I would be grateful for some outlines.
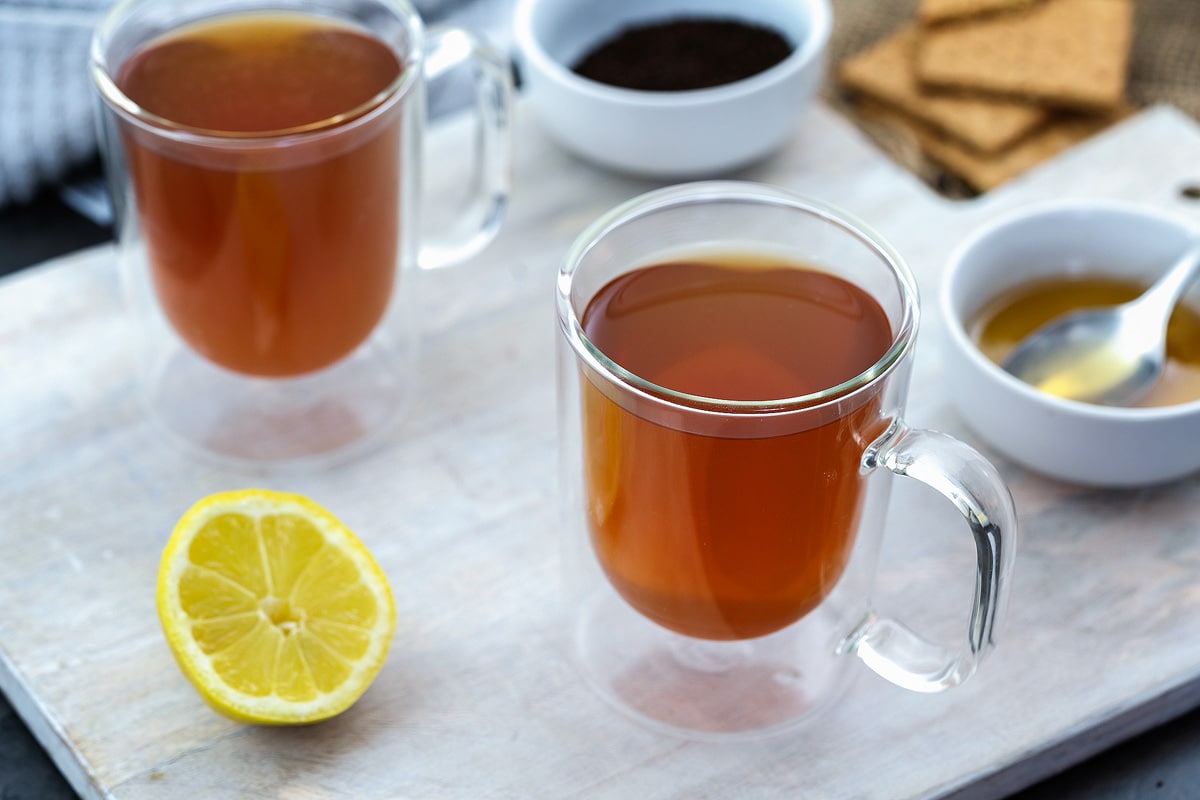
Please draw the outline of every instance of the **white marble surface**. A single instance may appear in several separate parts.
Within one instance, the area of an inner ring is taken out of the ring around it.
[[[594,170],[554,149],[519,109],[516,187],[509,224],[491,249],[460,269],[420,276],[428,343],[415,412],[382,451],[331,473],[295,476],[237,473],[192,460],[162,440],[136,404],[130,344],[110,250],[98,249],[0,281],[0,512],[0,684],[78,792],[86,798],[213,797],[776,797],[859,798],[998,797],[1200,703],[1200,554],[1197,479],[1137,492],[1099,492],[1049,482],[1002,461],[1026,526],[1010,620],[996,657],[965,687],[937,697],[906,694],[863,672],[842,709],[818,730],[733,747],[685,742],[644,731],[611,712],[581,685],[557,648],[552,279],[564,247],[597,213],[652,186]],[[238,726],[212,714],[177,673],[158,631],[151,590],[159,553],[177,514],[206,492],[253,483],[305,491],[337,511],[367,541],[394,582],[401,619],[395,649],[377,683],[353,710],[327,724],[292,731]],[[926,300],[909,420],[969,437],[940,394],[940,326],[932,302],[944,257],[966,230],[989,215],[1030,200],[1076,193],[1174,206],[1179,184],[1200,161],[1200,129],[1170,108],[1150,110],[982,201],[958,204],[939,198],[868,145],[848,122],[819,106],[785,152],[739,177],[775,182],[838,203],[878,227],[909,258]],[[948,512],[934,499],[900,489],[886,555],[907,567],[887,572],[878,600],[936,628],[961,622],[934,602],[912,602],[913,590],[959,591],[971,557],[965,537],[938,534]],[[430,137],[433,160],[453,158],[467,132],[454,123]]]

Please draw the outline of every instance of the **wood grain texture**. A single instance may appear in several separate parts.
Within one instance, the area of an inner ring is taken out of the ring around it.
[[[518,108],[515,193],[508,225],[489,251],[458,269],[409,276],[424,306],[424,355],[412,414],[380,451],[326,473],[240,472],[195,460],[163,440],[139,406],[131,351],[134,334],[123,313],[112,251],[99,248],[0,281],[0,685],[84,798],[717,798],[996,798],[1200,703],[1200,479],[1134,492],[1102,492],[1051,482],[996,458],[1014,491],[1024,526],[1010,617],[996,654],[967,685],[939,696],[909,695],[860,669],[854,687],[838,711],[798,734],[734,745],[687,742],[643,730],[603,705],[577,678],[564,655],[558,605],[553,280],[567,244],[599,213],[653,185],[597,171],[554,148]],[[256,484],[306,493],[336,512],[372,548],[394,585],[400,621],[395,647],[377,682],[349,713],[317,726],[289,730],[239,726],[212,714],[180,676],[160,635],[152,592],[159,553],[176,518],[203,493]],[[869,145],[847,121],[817,105],[786,151],[737,177],[775,182],[843,206],[884,233],[910,261],[925,300],[908,420],[974,440],[941,396],[941,324],[933,301],[947,255],[972,227],[997,213],[1039,199],[1079,194],[1178,207],[1177,186],[1200,164],[1200,128],[1171,108],[1149,110],[978,201],[958,204],[939,198]],[[898,482],[876,604],[933,631],[960,629],[974,553],[945,502]],[[471,130],[456,122],[430,136],[431,164],[454,162]],[[434,197],[453,196],[451,178],[432,184]]]

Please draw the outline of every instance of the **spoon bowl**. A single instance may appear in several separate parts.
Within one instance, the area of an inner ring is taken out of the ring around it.
[[[1107,405],[1124,405],[1144,395],[1161,375],[1165,362],[1167,325],[1174,308],[1185,290],[1200,273],[1200,242],[1194,242],[1148,290],[1135,300],[1114,307],[1087,309],[1065,315],[1043,326],[1024,339],[1003,362],[1005,370],[1042,391],[1065,398]]]

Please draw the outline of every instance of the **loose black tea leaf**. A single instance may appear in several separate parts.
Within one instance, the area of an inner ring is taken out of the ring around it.
[[[769,28],[733,19],[701,18],[679,18],[624,28],[589,52],[573,67],[573,71],[586,78],[617,87],[651,91],[683,91],[712,87],[734,82],[760,73],[778,64],[791,54],[793,47],[779,32]]]

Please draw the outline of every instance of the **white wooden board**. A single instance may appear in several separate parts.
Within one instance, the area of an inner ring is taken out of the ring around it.
[[[1058,485],[1000,460],[1025,523],[1010,619],[995,658],[967,686],[939,696],[913,695],[890,686],[863,670],[838,712],[795,734],[735,746],[687,742],[643,730],[603,705],[576,677],[559,646],[552,278],[568,242],[599,213],[653,185],[596,171],[552,146],[519,107],[514,197],[508,226],[487,253],[458,269],[419,276],[426,341],[417,399],[409,419],[380,452],[329,472],[286,476],[232,471],[192,459],[163,440],[138,406],[131,346],[111,249],[99,248],[0,281],[0,686],[84,798],[723,798],[997,798],[1200,703],[1200,479],[1139,491],[1108,492]],[[177,516],[204,493],[259,484],[305,492],[333,509],[365,539],[392,578],[401,620],[392,656],[367,696],[342,718],[299,730],[237,726],[210,712],[179,674],[161,637],[152,600],[159,553]],[[883,231],[909,260],[921,286],[925,306],[909,420],[973,439],[944,400],[938,354],[943,331],[933,300],[947,254],[972,226],[1008,207],[1060,196],[1112,197],[1178,208],[1180,184],[1200,177],[1200,128],[1172,108],[1154,108],[980,201],[943,200],[885,158],[832,110],[818,105],[785,153],[736,177],[774,182],[841,205]],[[902,487],[897,492],[878,604],[934,628],[962,624],[971,567],[970,546],[940,501]],[[461,157],[469,128],[456,121],[430,136],[431,177]],[[453,182],[444,178],[431,193],[450,197]]]

